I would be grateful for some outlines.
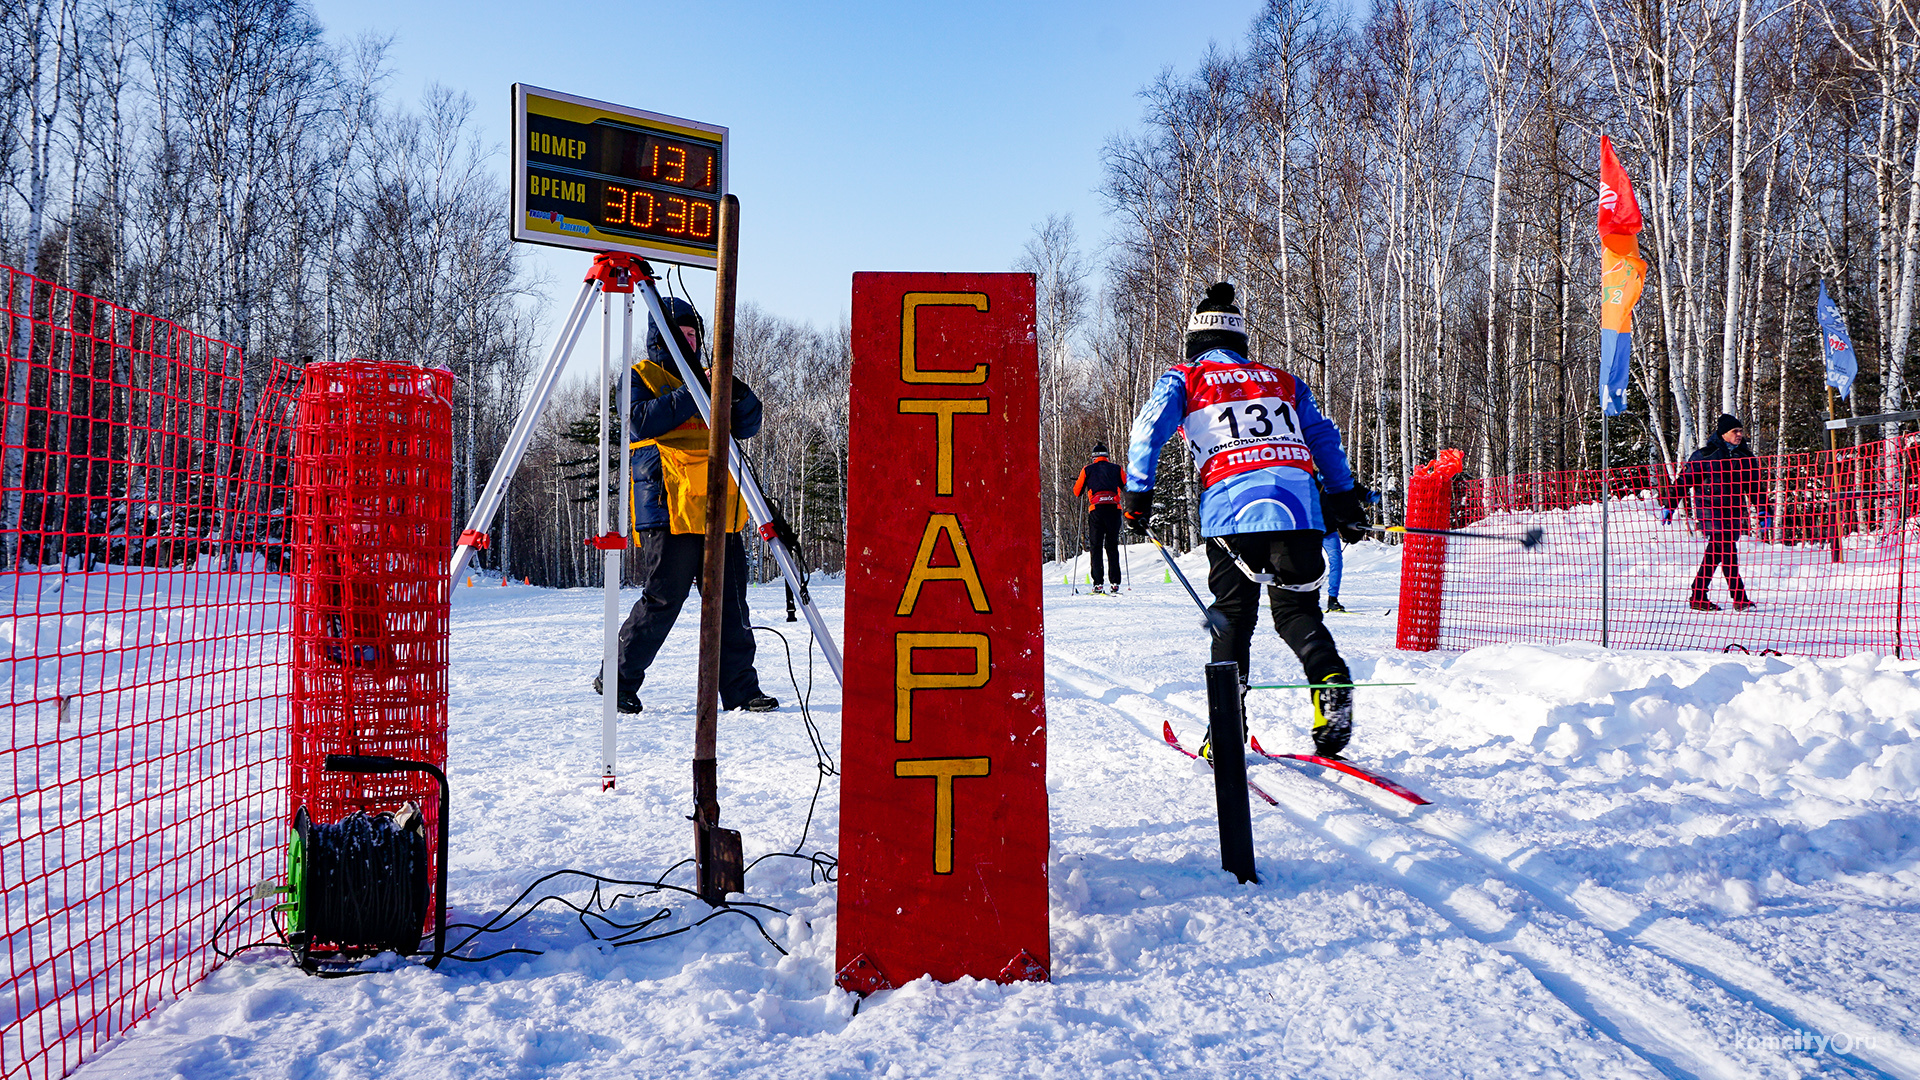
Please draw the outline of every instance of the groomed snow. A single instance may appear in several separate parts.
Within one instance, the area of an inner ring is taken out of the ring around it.
[[[76,1075],[106,1078],[905,1076],[1920,1077],[1920,713],[1919,664],[1865,653],[1835,660],[1607,651],[1585,645],[1491,646],[1460,654],[1394,651],[1395,552],[1371,544],[1350,550],[1336,634],[1359,679],[1418,684],[1361,690],[1354,755],[1435,800],[1413,813],[1268,761],[1253,773],[1280,806],[1253,805],[1260,885],[1241,886],[1220,870],[1209,777],[1160,742],[1164,721],[1192,746],[1203,728],[1205,640],[1195,610],[1145,547],[1129,551],[1135,586],[1119,599],[1072,592],[1055,566],[1047,593],[1054,981],[1046,984],[912,983],[861,1002],[833,987],[834,891],[799,860],[767,859],[748,873],[749,897],[791,912],[765,921],[783,956],[745,919],[729,915],[667,940],[603,951],[567,911],[554,909],[478,945],[548,950],[432,972],[410,963],[355,980],[308,979],[276,951],[250,952],[115,1043]],[[599,593],[490,586],[455,591],[451,720],[453,918],[485,917],[546,871],[573,867],[650,878],[687,857],[694,617],[686,613],[645,690],[647,712],[622,721],[618,789],[598,791],[599,702],[586,685],[597,662]],[[743,831],[749,858],[796,845],[814,786],[814,761],[776,640],[761,634],[760,672],[780,712],[722,717],[722,823]],[[1307,700],[1297,691],[1254,693],[1250,723],[1268,749],[1304,749]],[[1300,669],[1266,628],[1255,646],[1256,682],[1293,681]],[[837,750],[840,696],[823,663],[814,665],[813,713]],[[806,680],[804,624],[785,624],[777,585],[752,594],[762,620],[790,635]],[[677,927],[706,913],[697,900],[657,895],[618,907],[636,917],[667,907]],[[833,848],[839,820],[829,781],[806,849]],[[840,588],[815,588],[830,625],[840,624]]]

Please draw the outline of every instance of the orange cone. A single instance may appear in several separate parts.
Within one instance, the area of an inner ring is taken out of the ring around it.
[[[473,580],[471,574],[466,581],[466,587],[473,588]]]

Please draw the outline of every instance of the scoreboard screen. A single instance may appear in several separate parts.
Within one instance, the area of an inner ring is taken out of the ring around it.
[[[727,129],[515,83],[514,87],[513,240],[604,252],[626,252],[669,263],[713,268],[718,254],[718,204],[726,189]]]

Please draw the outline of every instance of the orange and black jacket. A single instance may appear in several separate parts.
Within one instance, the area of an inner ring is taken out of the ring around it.
[[[1119,505],[1120,497],[1119,493],[1126,480],[1122,469],[1103,454],[1097,457],[1082,469],[1073,489],[1076,496],[1087,497],[1089,511],[1104,505]]]

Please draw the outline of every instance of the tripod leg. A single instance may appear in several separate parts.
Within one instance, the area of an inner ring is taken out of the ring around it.
[[[602,549],[603,590],[603,662],[602,727],[603,791],[614,786],[617,736],[618,665],[619,598],[621,551]],[[619,382],[612,371],[614,294],[602,292],[602,376],[600,388],[598,527],[602,537],[611,531],[616,519],[609,482],[611,473],[624,480],[625,453],[619,453],[620,464],[610,470],[608,455],[624,450],[624,443],[614,444],[614,430],[624,430],[624,423],[617,419],[624,413],[609,401],[609,388]]]
[[[728,468],[746,504],[750,517],[774,556],[788,585],[799,598],[812,635],[819,644],[837,682],[844,684],[842,656],[825,623],[807,592],[791,554],[769,526],[773,520],[770,508],[745,462],[735,440],[729,449]],[[711,423],[712,403],[694,375],[692,361],[687,357],[678,334],[666,333],[663,338],[703,419]],[[641,274],[636,285],[656,326],[670,326],[651,278]]]
[[[570,314],[559,330],[531,396],[518,417],[499,458],[463,531],[463,535],[485,531],[504,497],[505,490],[532,439],[535,428],[554,392],[591,309],[592,298],[600,285],[596,280],[585,281]],[[449,569],[450,580],[458,581],[475,550],[470,544],[463,542],[454,550]]]

